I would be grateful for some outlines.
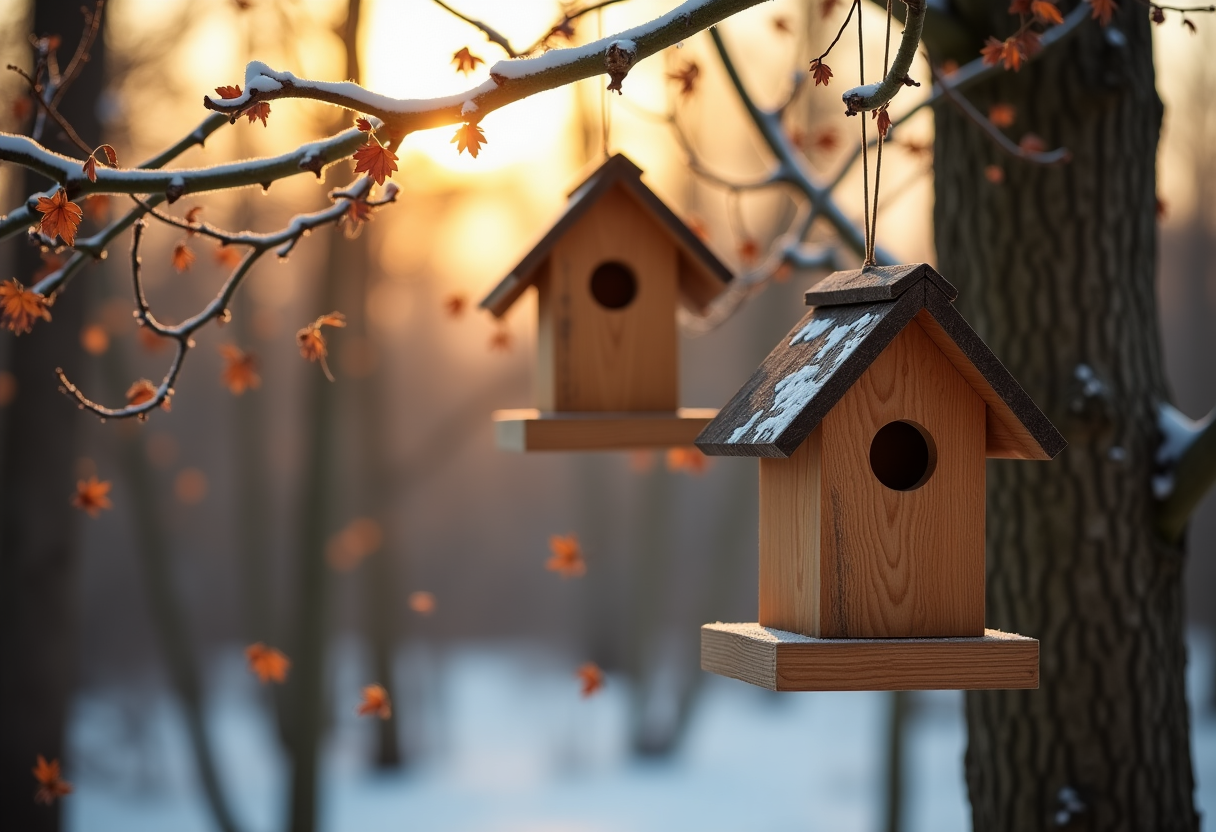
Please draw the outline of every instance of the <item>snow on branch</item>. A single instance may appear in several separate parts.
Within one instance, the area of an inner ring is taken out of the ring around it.
[[[1158,405],[1158,423],[1161,439],[1155,458],[1157,470],[1151,482],[1157,502],[1157,529],[1167,541],[1175,542],[1180,538],[1192,513],[1216,480],[1216,409],[1200,420],[1191,420],[1167,402]]]
[[[612,61],[626,52],[630,66],[745,9],[760,4],[764,0],[688,0],[670,12],[650,22],[582,46],[552,50],[537,57],[496,62],[490,69],[490,79],[464,93],[429,99],[397,99],[372,92],[352,82],[323,82],[299,78],[289,72],[277,71],[260,62],[251,62],[246,69],[244,90],[235,98],[204,97],[204,107],[235,117],[255,103],[286,98],[319,100],[383,119],[389,133],[395,135],[467,121],[470,113],[484,114],[531,95],[597,75],[610,74]],[[620,82],[612,71],[614,85]]]
[[[927,0],[904,0],[907,10],[906,20],[900,44],[889,71],[880,82],[846,90],[842,96],[848,116],[880,109],[888,104],[902,88],[910,83],[909,71],[918,49],[927,9]]]

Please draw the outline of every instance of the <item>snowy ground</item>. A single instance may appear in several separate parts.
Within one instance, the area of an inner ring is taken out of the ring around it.
[[[323,829],[333,832],[425,829],[429,832],[674,832],[783,832],[787,830],[874,830],[881,827],[882,744],[889,699],[882,693],[775,694],[714,677],[701,699],[682,749],[669,762],[649,763],[630,758],[625,745],[627,701],[623,683],[610,677],[605,691],[586,701],[579,699],[569,664],[524,648],[468,648],[437,656],[415,653],[408,659],[414,676],[431,678],[430,689],[412,692],[426,718],[410,729],[426,752],[418,765],[401,775],[376,775],[366,767],[369,725],[352,717],[341,716],[327,754]],[[69,773],[78,790],[66,802],[68,829],[77,832],[209,832],[212,828],[196,788],[179,715],[166,695],[144,689],[94,691],[79,697],[70,728]],[[284,770],[257,691],[234,654],[219,667],[210,720],[218,742],[223,779],[245,831],[260,832],[281,828]],[[970,828],[962,779],[963,730],[960,693],[936,692],[919,695],[908,741],[906,829],[938,832]],[[1216,809],[1216,715],[1193,715],[1198,801],[1206,815]],[[360,681],[356,651],[347,651],[338,675],[338,712],[352,715]],[[1203,681],[1211,679],[1212,644],[1191,640],[1191,700],[1204,701]]]

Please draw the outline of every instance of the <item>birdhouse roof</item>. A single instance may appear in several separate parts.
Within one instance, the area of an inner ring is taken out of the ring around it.
[[[1064,448],[1066,441],[951,303],[958,291],[927,264],[907,266],[883,267],[834,273],[806,293],[807,302],[814,305],[698,437],[695,444],[708,455],[789,457],[886,347],[914,319],[988,406],[987,456],[1050,460]]]
[[[679,257],[679,287],[681,298],[686,305],[699,312],[722,291],[733,274],[680,219],[641,180],[642,170],[622,154],[616,154],[596,170],[581,184],[570,193],[570,200],[562,215],[537,244],[481,302],[479,306],[500,317],[535,280],[554,246],[585,213],[613,188],[619,186],[666,232],[677,249]]]

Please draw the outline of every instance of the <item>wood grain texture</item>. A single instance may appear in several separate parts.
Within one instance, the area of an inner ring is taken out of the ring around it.
[[[541,329],[550,328],[553,334],[552,410],[562,411],[661,411],[677,409],[679,389],[676,322],[677,292],[677,251],[664,232],[622,187],[612,189],[567,230],[554,247],[549,260],[548,278],[540,288],[550,296],[537,307],[549,318],[540,322]],[[620,309],[607,309],[595,300],[590,287],[592,272],[608,260],[624,264],[635,274],[637,291],[631,303]],[[547,394],[538,400],[548,404]]]
[[[753,623],[703,625],[701,632],[701,669],[777,691],[981,689],[1036,689],[1039,677],[1039,645],[1036,639],[987,629],[976,638],[906,639],[815,639]]]
[[[822,421],[821,577],[823,589],[819,632],[806,634],[840,638],[978,636],[984,632],[985,403],[914,320],[898,335]],[[884,425],[896,420],[911,421],[925,430],[936,447],[936,468],[922,487],[907,491],[894,491],[881,483],[870,468],[871,439]]]
[[[617,413],[565,413],[543,412],[533,409],[500,410],[493,413],[496,445],[501,450],[521,452],[532,451],[602,451],[656,448],[688,447],[718,411],[711,408],[682,408],[669,412]]]
[[[764,626],[815,636],[820,634],[821,443],[822,431],[816,428],[789,459],[761,458],[759,466],[759,621]]]

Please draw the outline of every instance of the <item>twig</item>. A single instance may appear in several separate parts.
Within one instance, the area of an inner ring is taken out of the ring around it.
[[[483,32],[488,40],[503,49],[509,57],[514,58],[519,57],[521,53],[515,51],[507,38],[492,27],[481,21],[470,17],[453,8],[442,0],[433,0],[433,2],[454,16]]]
[[[287,227],[277,232],[264,234],[248,232],[228,235],[229,243],[250,246],[249,251],[224,283],[216,297],[202,310],[178,325],[166,325],[156,319],[146,298],[142,277],[142,263],[139,252],[147,220],[140,219],[134,223],[131,259],[133,288],[138,322],[159,336],[176,342],[175,354],[165,375],[148,400],[118,408],[110,408],[92,401],[70,382],[60,368],[56,370],[65,392],[74,398],[81,407],[103,418],[126,418],[143,416],[170,398],[186,354],[194,346],[192,335],[209,321],[225,318],[233,295],[248,272],[261,256],[271,249],[284,258],[307,232],[322,225],[335,222],[346,213],[349,200],[366,198],[373,181],[365,177],[346,190],[332,193],[335,203],[324,210],[295,217]],[[140,203],[141,209],[153,213],[162,221],[204,233],[203,224],[185,223],[156,211],[151,205]],[[397,193],[394,187],[376,205],[392,200]],[[207,226],[206,233],[216,236],[227,233]]]
[[[205,107],[234,117],[255,102],[289,98],[301,98],[321,101],[379,117],[394,135],[467,121],[470,113],[478,113],[478,117],[528,96],[597,75],[606,74],[609,48],[629,52],[634,64],[764,0],[688,0],[670,12],[647,23],[579,47],[552,50],[541,57],[497,62],[490,69],[490,79],[465,93],[428,100],[395,99],[370,92],[356,84],[312,81],[274,70],[259,61],[247,65],[243,94],[231,99],[204,98]]]
[[[928,4],[926,0],[904,0],[907,10],[904,30],[898,50],[889,70],[880,83],[856,87],[846,91],[842,96],[848,116],[879,109],[888,104],[908,82],[911,65],[918,49]]]
[[[31,96],[42,110],[53,119],[73,143],[88,156],[92,154],[92,150],[58,111],[53,102],[44,101],[44,89],[29,75],[20,67],[10,64],[6,68],[23,78],[27,83],[31,92]]]
[[[836,35],[824,52],[810,62],[812,64],[821,63],[824,58],[826,58],[839,41],[846,29],[854,12],[860,10],[860,0],[854,0],[849,9],[848,14],[839,29]]]
[[[951,86],[944,84],[937,69],[931,66],[931,72],[943,95],[972,121],[983,130],[1002,151],[1015,158],[1025,161],[1043,165],[1053,165],[1071,161],[1071,152],[1063,147],[1048,151],[1030,151],[1013,142],[985,116],[965,97],[956,92]]]
[[[489,41],[499,46],[511,58],[517,58],[532,54],[545,45],[550,39],[563,30],[567,24],[590,12],[625,1],[623,0],[601,0],[569,13],[563,14],[561,19],[549,28],[547,32],[522,51],[514,49],[507,38],[491,26],[482,21],[470,17],[453,8],[442,0],[432,0],[438,5],[456,17],[481,31]]]
[[[82,8],[85,18],[85,28],[76,50],[66,70],[61,74],[50,102],[50,106],[57,109],[59,103],[70,86],[76,79],[86,63],[90,60],[90,50],[99,32],[103,9],[105,0],[97,0],[94,11],[90,12],[86,9]]]

